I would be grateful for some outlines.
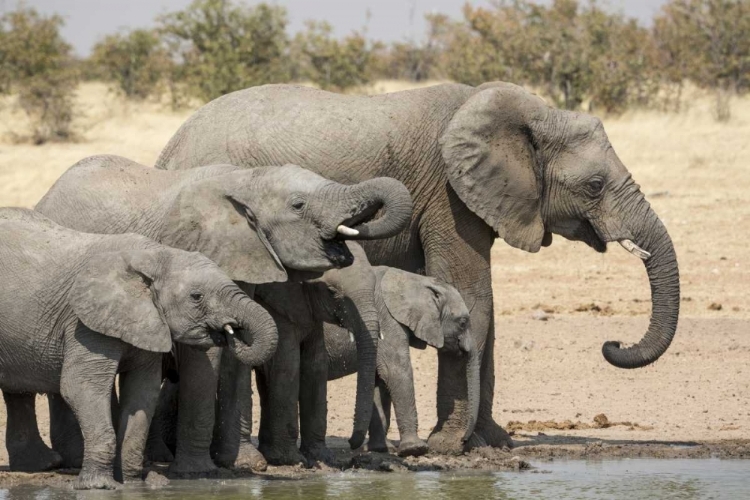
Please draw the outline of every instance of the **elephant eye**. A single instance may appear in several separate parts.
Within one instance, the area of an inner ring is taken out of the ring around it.
[[[590,179],[588,183],[588,187],[590,194],[595,196],[600,194],[604,187],[604,179],[597,177],[593,177],[595,178]]]
[[[305,206],[305,201],[303,200],[298,199],[293,201],[291,205],[294,210],[301,211]]]
[[[190,297],[193,301],[198,302],[199,302],[203,299],[203,295],[202,293],[197,291],[194,291],[190,293]]]
[[[460,329],[465,330],[468,325],[469,320],[468,319],[467,317],[460,317],[457,322]]]

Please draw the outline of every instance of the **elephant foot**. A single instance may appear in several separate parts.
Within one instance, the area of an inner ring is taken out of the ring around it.
[[[313,464],[317,462],[332,466],[336,464],[336,458],[334,453],[324,444],[316,444],[312,446],[302,446],[301,452],[308,461],[308,464]]]
[[[270,446],[266,447],[260,447],[260,451],[269,465],[298,465],[300,464],[307,468],[308,465],[307,460],[297,447],[293,445],[284,447],[278,446],[274,447]]]
[[[61,455],[49,448],[42,442],[35,443],[19,442],[8,447],[9,461],[9,467],[11,471],[32,472],[40,472],[60,468],[63,463],[63,459]]]
[[[437,454],[456,455],[460,454],[466,451],[463,439],[463,432],[457,430],[441,430],[437,432],[434,431],[428,438],[428,446],[430,451]]]
[[[366,451],[372,452],[383,453],[396,453],[396,448],[391,441],[386,439],[380,438],[374,438],[371,436],[366,446]]]
[[[168,469],[169,474],[179,476],[188,476],[193,477],[197,476],[206,477],[212,477],[217,476],[219,472],[217,467],[209,455],[186,457],[178,454],[170,465]]]
[[[121,488],[122,484],[118,483],[111,475],[100,472],[90,471],[83,469],[79,474],[74,484],[74,489],[79,490],[99,489],[112,490]]]
[[[427,443],[417,437],[401,441],[396,454],[400,457],[406,457],[410,456],[415,457],[425,455],[429,450]]]
[[[514,444],[510,435],[500,426],[494,420],[490,419],[487,423],[477,423],[474,433],[483,439],[487,446],[499,448],[506,448],[510,449],[514,448]]]
[[[217,455],[213,460],[218,466],[226,468],[246,469],[255,472],[262,472],[267,470],[268,463],[261,453],[250,443],[246,442],[242,442],[236,457],[232,456]]]

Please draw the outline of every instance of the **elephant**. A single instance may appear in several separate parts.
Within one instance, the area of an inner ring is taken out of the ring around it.
[[[351,345],[352,355],[355,364],[365,350],[375,349],[375,342],[365,346],[351,341],[359,337],[367,338],[366,332],[380,332],[380,313],[376,299],[376,275],[361,246],[353,242],[346,242],[355,259],[350,267],[328,270],[320,276],[301,282],[257,284],[254,298],[269,311],[279,330],[279,346],[273,357],[264,365],[255,368],[261,407],[261,417],[258,438],[261,456],[247,464],[253,469],[262,470],[266,464],[281,465],[311,464],[317,461],[334,463],[334,456],[325,444],[328,367],[323,331],[330,325],[342,325],[346,330],[346,343]],[[251,438],[251,416],[252,404],[250,391],[245,390],[235,396],[237,403],[217,408],[216,427],[227,421],[236,422],[227,412],[240,411],[242,446],[248,449],[247,456],[254,456]],[[152,429],[151,446],[157,450],[174,447],[171,423],[177,420],[172,413],[177,409],[170,402],[176,395],[165,392],[161,406],[158,429]],[[360,418],[364,407],[373,408],[373,393],[358,387],[355,405],[355,422],[354,435],[350,441],[353,448],[361,447],[370,421]],[[237,385],[247,390],[251,383],[249,370],[241,367],[241,373],[222,372],[219,382],[220,388],[239,376],[245,380]],[[215,432],[213,449],[222,449],[221,440],[236,433]],[[152,458],[162,461],[167,454],[153,453]],[[358,384],[371,383],[358,376]],[[296,446],[301,436],[301,447]]]
[[[104,233],[137,232],[169,246],[202,253],[214,261],[249,294],[255,284],[287,281],[290,272],[293,280],[353,264],[353,257],[345,244],[346,240],[388,237],[400,231],[411,218],[411,197],[401,182],[386,178],[370,180],[346,187],[294,165],[248,169],[229,165],[215,165],[183,172],[163,172],[116,156],[95,156],[81,161],[69,169],[35,207],[59,223],[77,230]],[[176,453],[169,471],[176,473],[211,472],[217,470],[210,451],[215,417],[214,401],[205,394],[216,394],[218,373],[221,369],[221,349],[212,349],[206,353],[181,347],[178,351],[180,386]],[[226,467],[238,456],[239,436],[222,440],[227,449],[215,451],[214,459]],[[371,398],[374,391],[376,349],[371,348],[361,370],[363,379],[370,381],[364,398]],[[367,332],[367,338],[357,340],[363,344],[376,344],[378,332]],[[370,419],[371,406],[367,404],[360,417],[365,428]],[[222,422],[227,432],[239,432],[239,423]],[[241,391],[241,387],[225,387],[220,396]],[[50,411],[62,419],[66,412],[59,405]],[[75,450],[79,448],[74,439],[60,448]],[[70,450],[71,462],[77,455]]]
[[[466,380],[471,419],[476,419],[479,406],[480,378],[480,361],[470,330],[470,313],[459,292],[453,287],[435,279],[384,266],[375,266],[374,270],[376,278],[376,290],[382,339],[378,348],[377,393],[369,433],[368,450],[387,453],[389,445],[386,437],[390,423],[391,400],[395,409],[400,436],[398,456],[418,456],[427,453],[429,447],[419,436],[413,376],[409,347],[424,349],[429,345],[448,355],[468,357]],[[328,380],[334,380],[357,372],[357,358],[346,329],[334,324],[326,324],[324,330],[325,347],[328,357]]]
[[[261,363],[275,351],[278,333],[270,315],[249,297],[214,263],[199,253],[169,248],[137,234],[103,235],[82,233],[60,226],[38,213],[23,209],[0,209],[0,278],[5,285],[0,291],[0,381],[7,409],[6,444],[12,470],[37,470],[61,464],[62,458],[43,443],[38,431],[35,412],[35,393],[58,393],[73,410],[85,440],[82,467],[75,484],[76,489],[113,489],[123,480],[141,477],[146,438],[161,384],[161,358],[177,341],[204,350],[216,345],[226,345],[244,362]],[[119,373],[119,420],[111,419],[113,383]]]
[[[182,125],[161,152],[155,167],[168,170],[193,168],[209,161],[229,161],[242,166],[292,162],[341,183],[358,182],[382,175],[401,180],[411,193],[414,203],[410,226],[396,237],[364,244],[370,262],[433,276],[458,288],[471,312],[472,335],[482,356],[480,408],[473,439],[464,441],[470,422],[462,358],[439,354],[438,395],[438,421],[428,440],[431,450],[458,450],[478,445],[513,446],[511,438],[493,419],[494,381],[494,323],[490,252],[496,237],[523,251],[536,252],[552,243],[553,232],[604,253],[608,243],[619,243],[644,262],[651,286],[652,315],[646,335],[627,349],[619,342],[607,341],[602,349],[605,360],[619,368],[638,368],[654,362],[667,350],[675,334],[679,315],[679,273],[675,251],[667,230],[615,152],[599,119],[586,114],[553,108],[533,94],[511,83],[491,82],[475,87],[456,83],[374,96],[343,95],[294,85],[266,85],[233,92],[205,104]]]

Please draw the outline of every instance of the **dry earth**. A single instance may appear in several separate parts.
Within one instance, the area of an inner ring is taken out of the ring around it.
[[[716,123],[711,116],[711,99],[697,95],[681,113],[634,112],[604,121],[611,142],[669,229],[678,254],[682,279],[682,314],[676,338],[668,353],[651,367],[632,371],[618,370],[605,363],[599,351],[603,340],[637,341],[645,331],[650,311],[648,281],[639,261],[617,247],[599,255],[581,244],[559,239],[536,255],[516,251],[498,240],[492,254],[497,339],[495,417],[503,426],[512,420],[521,456],[622,454],[672,456],[653,442],[696,442],[709,444],[683,453],[745,456],[750,450],[744,439],[750,438],[750,319],[748,242],[750,238],[750,98],[733,102],[734,118],[727,124]],[[6,138],[0,144],[0,206],[33,206],[60,174],[77,160],[92,154],[120,154],[148,164],[191,111],[171,112],[161,103],[124,103],[100,84],[86,84],[79,92],[78,105],[84,116],[77,124],[81,138],[78,143],[37,146],[17,144]],[[435,422],[435,352],[413,351],[421,433],[426,438]],[[355,379],[351,378],[332,383],[329,390],[329,435],[341,437],[349,435]],[[23,119],[6,100],[0,115],[0,134],[22,129]],[[376,92],[405,87],[402,83],[380,82],[373,87]],[[602,428],[593,421],[601,413],[611,422],[631,423]],[[45,404],[39,404],[42,432],[47,440],[48,428]],[[4,446],[0,445],[0,464],[7,464]],[[4,408],[0,413],[0,426],[5,422]]]

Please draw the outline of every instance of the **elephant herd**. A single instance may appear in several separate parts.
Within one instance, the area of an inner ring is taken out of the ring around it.
[[[540,98],[513,84],[494,82],[475,87],[451,84],[371,97],[343,95],[291,85],[265,85],[228,94],[205,105],[183,124],[161,153],[153,169],[116,156],[93,156],[70,167],[32,210],[0,208],[0,383],[7,409],[6,445],[12,470],[34,471],[80,466],[76,488],[116,488],[122,481],[141,478],[144,460],[168,462],[173,473],[208,473],[220,466],[262,470],[268,464],[295,464],[334,459],[326,444],[326,381],[357,373],[351,448],[361,448],[369,431],[368,450],[389,451],[387,435],[393,405],[401,439],[396,450],[401,456],[460,452],[478,446],[513,446],[509,435],[493,420],[494,372],[494,324],[490,253],[495,238],[532,253],[551,244],[553,232],[602,252],[615,241],[644,262],[651,286],[652,315],[647,334],[632,347],[606,341],[602,349],[606,361],[619,368],[638,368],[653,362],[666,351],[675,333],[679,311],[679,275],[675,253],[667,231],[612,148],[599,119],[549,107]],[[419,436],[409,347],[437,350],[437,422],[426,443]],[[35,394],[48,394],[51,449],[41,440],[35,416]],[[261,405],[257,449],[251,440],[251,370],[255,370]]]

